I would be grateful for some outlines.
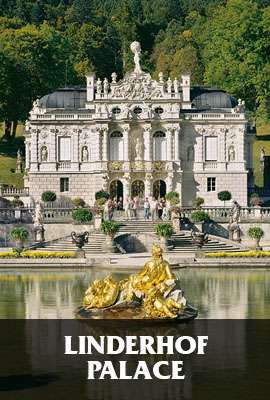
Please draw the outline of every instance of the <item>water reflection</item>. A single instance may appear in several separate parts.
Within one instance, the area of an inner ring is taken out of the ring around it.
[[[51,270],[22,270],[18,271],[12,270],[0,271],[0,318],[45,319],[69,319],[74,318],[74,311],[81,301],[83,292],[88,287],[89,282],[99,277],[104,277],[107,273],[106,271],[86,270],[67,270],[63,271]],[[188,298],[199,310],[200,318],[223,319],[270,318],[270,270],[246,270],[236,269],[232,270],[214,269],[180,269],[177,273]]]

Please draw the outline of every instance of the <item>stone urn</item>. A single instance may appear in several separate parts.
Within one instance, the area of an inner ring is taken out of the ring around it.
[[[202,232],[197,232],[193,231],[191,232],[192,240],[193,244],[199,249],[201,249],[204,245],[208,243],[208,235]]]
[[[102,246],[103,250],[107,253],[116,253],[117,251],[117,247],[113,236],[106,235],[106,237],[104,241]]]

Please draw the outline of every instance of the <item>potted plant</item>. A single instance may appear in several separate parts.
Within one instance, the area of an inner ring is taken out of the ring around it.
[[[205,211],[201,210],[195,210],[197,211],[193,211],[191,215],[191,219],[194,224],[196,224],[196,225],[200,232],[201,230],[202,232],[203,225],[205,222],[209,222],[210,221],[210,217],[209,216]]]
[[[93,216],[92,212],[89,209],[85,208],[77,208],[79,209],[74,210],[72,214],[72,216],[73,220],[77,222],[82,224],[83,223],[88,223],[92,220]]]
[[[42,193],[41,198],[44,203],[51,203],[55,202],[57,197],[55,192],[50,191],[46,191]]]
[[[179,204],[179,193],[174,191],[170,191],[172,192],[168,192],[165,197],[167,201],[169,201],[172,207],[173,206],[177,206],[175,205]]]
[[[75,208],[81,208],[85,207],[86,203],[85,202],[82,198],[78,197],[77,197],[73,199],[72,202]]]
[[[173,234],[173,226],[172,228],[171,224],[162,224],[160,223],[155,226],[155,230],[157,235],[158,236],[161,243],[161,245],[166,252],[169,248],[168,247],[168,239],[170,239]]]
[[[116,252],[116,248],[114,240],[114,238],[116,234],[119,230],[120,228],[120,224],[112,220],[110,221],[106,220],[101,223],[100,228],[101,232],[106,235],[106,239],[104,243],[104,248],[106,252],[112,253]]]
[[[202,197],[198,197],[194,199],[193,202],[193,207],[196,209],[200,209],[203,204],[204,204],[204,199]]]
[[[11,239],[16,243],[16,251],[19,253],[23,252],[24,244],[28,239],[29,237],[29,233],[27,229],[23,227],[16,227],[11,230],[10,235]]]
[[[224,208],[225,206],[225,202],[231,200],[232,198],[232,196],[230,192],[228,191],[222,191],[218,193],[218,198],[219,200],[224,202]]]
[[[264,235],[264,231],[259,227],[250,227],[248,231],[248,236],[253,239],[254,239],[255,243],[255,246],[256,250],[262,250],[262,247],[260,245],[260,241],[261,239]]]

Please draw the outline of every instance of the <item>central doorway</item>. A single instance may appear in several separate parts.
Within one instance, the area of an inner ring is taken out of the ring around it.
[[[153,195],[156,199],[163,198],[165,197],[166,193],[166,182],[162,180],[158,180],[154,182],[153,189]]]
[[[145,188],[144,182],[140,180],[136,180],[132,183],[131,190],[131,196],[134,197],[140,197],[138,198],[142,199],[144,198]]]
[[[123,185],[121,181],[119,180],[115,180],[110,183],[110,196],[112,199],[117,198],[117,200],[118,202],[121,197],[123,200]]]

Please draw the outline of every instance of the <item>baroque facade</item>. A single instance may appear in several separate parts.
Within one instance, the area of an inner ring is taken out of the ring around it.
[[[133,42],[130,49],[134,54],[134,70],[118,82],[116,73],[111,74],[111,81],[96,79],[94,73],[90,73],[86,76],[87,88],[64,88],[43,97],[35,102],[26,126],[26,177],[25,184],[34,200],[39,202],[42,192],[52,189],[58,196],[81,197],[92,206],[95,200],[95,193],[101,189],[109,191],[111,195],[125,198],[137,195],[141,197],[164,196],[167,191],[176,191],[180,194],[181,206],[190,206],[194,197],[204,197],[206,206],[223,205],[217,198],[217,193],[222,190],[229,190],[234,198],[243,206],[247,204],[247,164],[250,158],[250,146],[243,102],[236,100],[221,90],[198,87],[191,87],[189,74],[182,75],[180,79],[164,79],[162,71],[157,81],[142,70],[140,64],[140,43]]]

